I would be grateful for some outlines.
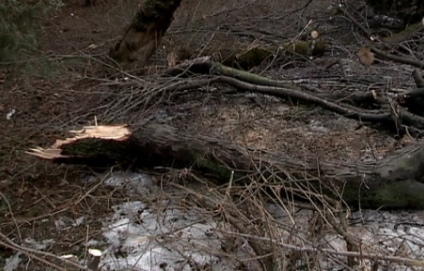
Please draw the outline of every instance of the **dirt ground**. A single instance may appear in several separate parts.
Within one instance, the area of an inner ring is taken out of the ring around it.
[[[149,122],[168,124],[178,128],[181,133],[208,136],[229,140],[243,146],[277,151],[299,159],[310,157],[349,162],[368,162],[378,160],[397,149],[419,139],[398,138],[396,132],[374,125],[351,120],[317,107],[295,104],[291,101],[268,96],[220,92],[232,90],[225,87],[209,92],[186,93],[158,106],[147,107],[144,103],[146,86],[154,86],[156,75],[167,68],[166,53],[175,48],[194,50],[205,47],[218,48],[246,48],[255,42],[276,43],[297,39],[304,29],[316,29],[328,44],[325,56],[313,59],[291,58],[275,60],[271,66],[268,61],[252,71],[276,79],[304,81],[313,86],[326,91],[384,89],[390,88],[409,89],[415,85],[411,78],[412,66],[379,61],[371,66],[364,66],[357,59],[356,52],[364,43],[358,30],[341,15],[334,15],[329,8],[332,0],[314,0],[303,10],[308,1],[206,1],[188,0],[183,2],[165,39],[163,48],[157,52],[149,67],[149,76],[137,78],[138,70],[110,78],[106,76],[105,67],[98,60],[107,54],[109,46],[118,40],[140,3],[132,0],[98,0],[95,6],[84,6],[84,1],[65,1],[62,9],[54,11],[45,19],[40,39],[41,55],[29,61],[30,71],[15,77],[0,69],[0,139],[0,232],[19,243],[22,239],[47,240],[52,238],[60,242],[45,245],[56,254],[83,253],[84,248],[80,245],[87,237],[99,234],[99,216],[109,213],[111,204],[128,200],[125,194],[99,186],[88,196],[84,196],[91,187],[84,181],[87,174],[100,174],[84,167],[56,165],[41,161],[24,153],[31,147],[49,145],[56,139],[67,135],[67,131],[93,124],[95,116],[100,124],[128,123],[135,129]],[[83,225],[71,234],[57,230],[52,218],[67,216],[70,223],[82,215],[88,216],[91,223],[89,229]],[[14,251],[0,247],[0,267]],[[32,270],[46,270],[36,264]],[[326,68],[335,61],[339,63],[331,68]],[[7,120],[6,114],[16,112]]]

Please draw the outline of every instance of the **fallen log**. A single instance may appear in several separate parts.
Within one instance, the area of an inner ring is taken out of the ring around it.
[[[232,178],[234,183],[249,183],[256,175],[258,180],[265,178],[269,184],[277,186],[298,197],[316,198],[324,195],[333,199],[342,200],[352,208],[399,208],[424,209],[424,186],[423,182],[424,164],[424,149],[422,145],[411,146],[380,161],[368,164],[328,161],[304,161],[294,159],[282,154],[243,148],[226,141],[203,136],[189,136],[178,134],[174,128],[163,125],[149,125],[134,131],[127,126],[122,126],[90,126],[78,131],[71,131],[75,137],[57,141],[49,148],[35,148],[28,151],[31,155],[57,163],[98,165],[109,166],[117,163],[135,168],[152,169],[159,167],[188,168],[223,183],[227,182]],[[272,179],[277,175],[279,179]]]
[[[424,102],[424,81],[422,73],[420,69],[415,69],[412,76],[417,86],[417,89],[411,90],[401,93],[397,97],[397,102],[401,105],[407,108],[410,112],[420,116],[424,116],[424,110],[423,112]]]
[[[285,42],[280,45],[257,45],[253,47],[245,49],[211,48],[206,48],[201,50],[184,48],[171,50],[170,54],[174,54],[176,64],[180,64],[185,61],[194,59],[200,57],[209,57],[212,61],[217,62],[229,67],[237,68],[243,70],[249,70],[256,66],[258,66],[266,60],[272,58],[285,58],[295,56],[300,56],[304,58],[320,57],[325,53],[326,45],[325,41],[318,39],[312,39],[304,41]]]

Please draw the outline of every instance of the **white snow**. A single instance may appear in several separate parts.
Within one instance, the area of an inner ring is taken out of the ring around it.
[[[179,208],[170,200],[161,200],[152,205],[141,201],[135,201],[127,202],[113,206],[114,214],[104,225],[104,235],[108,241],[109,247],[104,251],[99,267],[103,270],[150,270],[154,271],[193,270],[194,265],[201,269],[208,266],[213,270],[237,270],[237,261],[218,257],[218,253],[222,253],[221,246],[223,236],[217,233],[215,229],[219,227],[214,221],[205,219],[202,215]],[[118,173],[105,180],[105,184],[127,188],[139,196],[148,195],[148,191],[155,191],[159,189],[148,176],[133,173],[127,174]]]
[[[20,258],[20,254],[19,252],[8,258],[7,258],[5,263],[4,270],[5,271],[13,271],[18,269],[19,263],[23,260],[21,259]]]
[[[161,190],[151,178],[143,174],[131,173],[113,173],[109,179],[105,180],[105,184],[116,187],[124,187],[126,191],[138,197],[140,201],[130,201],[112,206],[114,213],[104,224],[103,236],[107,239],[108,247],[103,253],[100,264],[101,270],[151,270],[155,271],[192,270],[195,265],[198,269],[207,268],[211,270],[235,270],[240,267],[237,262],[229,257],[220,257],[223,253],[222,248],[226,238],[221,234],[220,227],[228,229],[232,227],[223,223],[219,224],[194,211],[178,207],[177,202],[159,197],[155,203],[142,200]],[[394,227],[398,223],[404,221],[408,222],[415,221],[424,223],[424,212],[389,212],[364,211],[351,214],[349,218],[349,232],[361,239],[363,253],[376,253],[384,255],[398,255],[401,248],[401,256],[416,259],[423,259],[424,237],[424,227],[404,226]],[[311,245],[327,248],[339,251],[346,251],[346,244],[342,237],[336,234],[331,228],[321,231],[311,240],[311,221],[314,215],[311,211],[303,210],[293,213],[290,218],[284,210],[275,204],[270,204],[267,208],[269,213],[282,225],[280,230],[282,242],[300,246],[305,245],[305,239]],[[328,255],[319,259],[319,264],[322,270],[337,270],[344,267],[345,258],[341,257],[339,262]],[[246,241],[239,241],[237,256],[243,258],[254,258],[253,251]],[[247,264],[249,270],[261,270],[256,262]],[[366,268],[370,268],[372,261],[364,260],[361,264]],[[401,267],[405,270],[415,270],[407,267]],[[293,251],[287,250],[287,256]],[[377,270],[383,270],[384,265]]]
[[[177,190],[163,192],[164,187],[158,185],[154,178],[144,174],[116,172],[103,181],[105,185],[124,189],[129,196],[127,201],[112,205],[113,213],[107,217],[101,217],[103,223],[102,236],[97,236],[83,245],[100,258],[99,271],[114,270],[150,270],[154,271],[193,270],[263,270],[256,255],[245,238],[239,236],[233,240],[224,235],[225,232],[238,232],[223,220],[204,214],[205,210],[199,207],[190,208],[184,197],[185,193]],[[348,231],[361,240],[361,252],[368,253],[424,260],[424,211],[416,212],[361,211],[352,213],[348,218]],[[274,218],[275,236],[280,236],[278,241],[301,247],[308,246],[331,249],[338,251],[347,251],[346,243],[341,236],[335,233],[333,229],[324,222],[319,230],[314,229],[313,222],[317,215],[310,210],[291,210],[290,216],[283,208],[275,204],[268,204],[267,212]],[[345,268],[346,258],[328,254],[318,253],[315,270],[339,270]],[[55,221],[58,231],[69,230],[86,222],[84,217],[73,219],[62,217]],[[54,240],[38,241],[28,238],[24,240],[27,246],[43,250]],[[7,260],[5,271],[15,271],[20,261],[18,253]],[[383,264],[376,270],[419,270],[393,263],[389,266]],[[372,260],[362,260],[364,270],[371,270]],[[303,257],[295,261],[295,266],[304,266]],[[289,257],[293,251],[289,249],[281,249],[282,253]],[[222,249],[228,247],[228,243],[233,244],[231,253]],[[81,264],[90,264],[90,260],[80,259]]]

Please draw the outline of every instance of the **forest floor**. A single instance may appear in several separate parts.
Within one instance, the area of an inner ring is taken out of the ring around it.
[[[117,41],[139,6],[138,1],[126,0],[112,1],[98,0],[96,6],[84,6],[82,1],[64,1],[64,7],[51,13],[44,23],[39,43],[42,52],[28,61],[23,73],[12,77],[7,71],[0,71],[0,128],[0,232],[15,242],[29,246],[38,243],[41,247],[32,247],[59,255],[69,254],[84,255],[86,240],[101,236],[102,221],[98,219],[112,213],[112,205],[128,201],[131,197],[119,188],[97,185],[87,181],[87,176],[97,176],[100,183],[106,173],[79,166],[53,165],[30,156],[24,152],[36,146],[47,147],[56,139],[68,136],[68,131],[94,124],[95,117],[99,124],[129,124],[134,130],[148,123],[159,123],[176,127],[182,134],[207,136],[230,141],[239,145],[257,149],[278,151],[296,159],[308,157],[352,163],[376,161],[407,145],[422,140],[411,136],[399,137],[395,129],[390,130],[377,124],[364,123],[338,115],[316,106],[299,104],[289,100],[269,96],[238,93],[224,86],[215,91],[187,92],[159,104],[149,105],[145,94],[147,86],[153,89],[161,89],[156,76],[168,67],[167,54],[181,48],[195,52],[205,48],[221,49],[247,48],[258,43],[280,43],[297,40],[303,32],[317,30],[328,46],[323,57],[311,58],[291,56],[273,59],[250,71],[279,80],[295,80],[328,92],[378,89],[383,92],[389,89],[409,90],[415,86],[411,76],[414,68],[408,65],[379,60],[368,66],[361,64],[356,54],[365,44],[363,35],[341,14],[332,15],[330,0],[298,1],[202,1],[186,0],[180,7],[160,49],[149,64],[147,73],[137,69],[108,77],[107,67],[100,60],[107,55],[109,47]],[[0,267],[5,264],[6,259],[15,255],[15,251],[0,245]],[[47,270],[37,260],[25,262],[26,270]],[[157,180],[172,179],[168,173],[152,173]],[[75,223],[81,216],[91,223]],[[54,239],[55,243],[41,241]],[[58,225],[59,220],[68,226]]]

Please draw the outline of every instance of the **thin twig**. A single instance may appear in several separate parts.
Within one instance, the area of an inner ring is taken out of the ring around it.
[[[33,258],[45,264],[55,268],[62,271],[68,271],[68,269],[64,268],[61,267],[40,257],[39,257],[24,250],[21,250],[12,245],[0,241],[0,246],[2,246],[19,252],[29,257],[29,258]]]
[[[10,214],[17,231],[20,243],[22,243],[23,242],[21,233],[19,227],[19,226],[14,216],[14,213],[8,200],[4,194],[0,192],[0,195],[4,200],[8,207],[9,211]]]
[[[7,243],[0,241],[0,245],[22,253],[28,256],[50,265],[60,270],[67,271],[67,270],[55,265],[55,264],[47,261],[37,256],[38,255],[52,258],[63,262],[85,271],[93,271],[77,263],[60,257],[51,253],[46,252],[33,249],[22,246],[17,244],[0,232],[0,236],[3,240],[7,242]]]

